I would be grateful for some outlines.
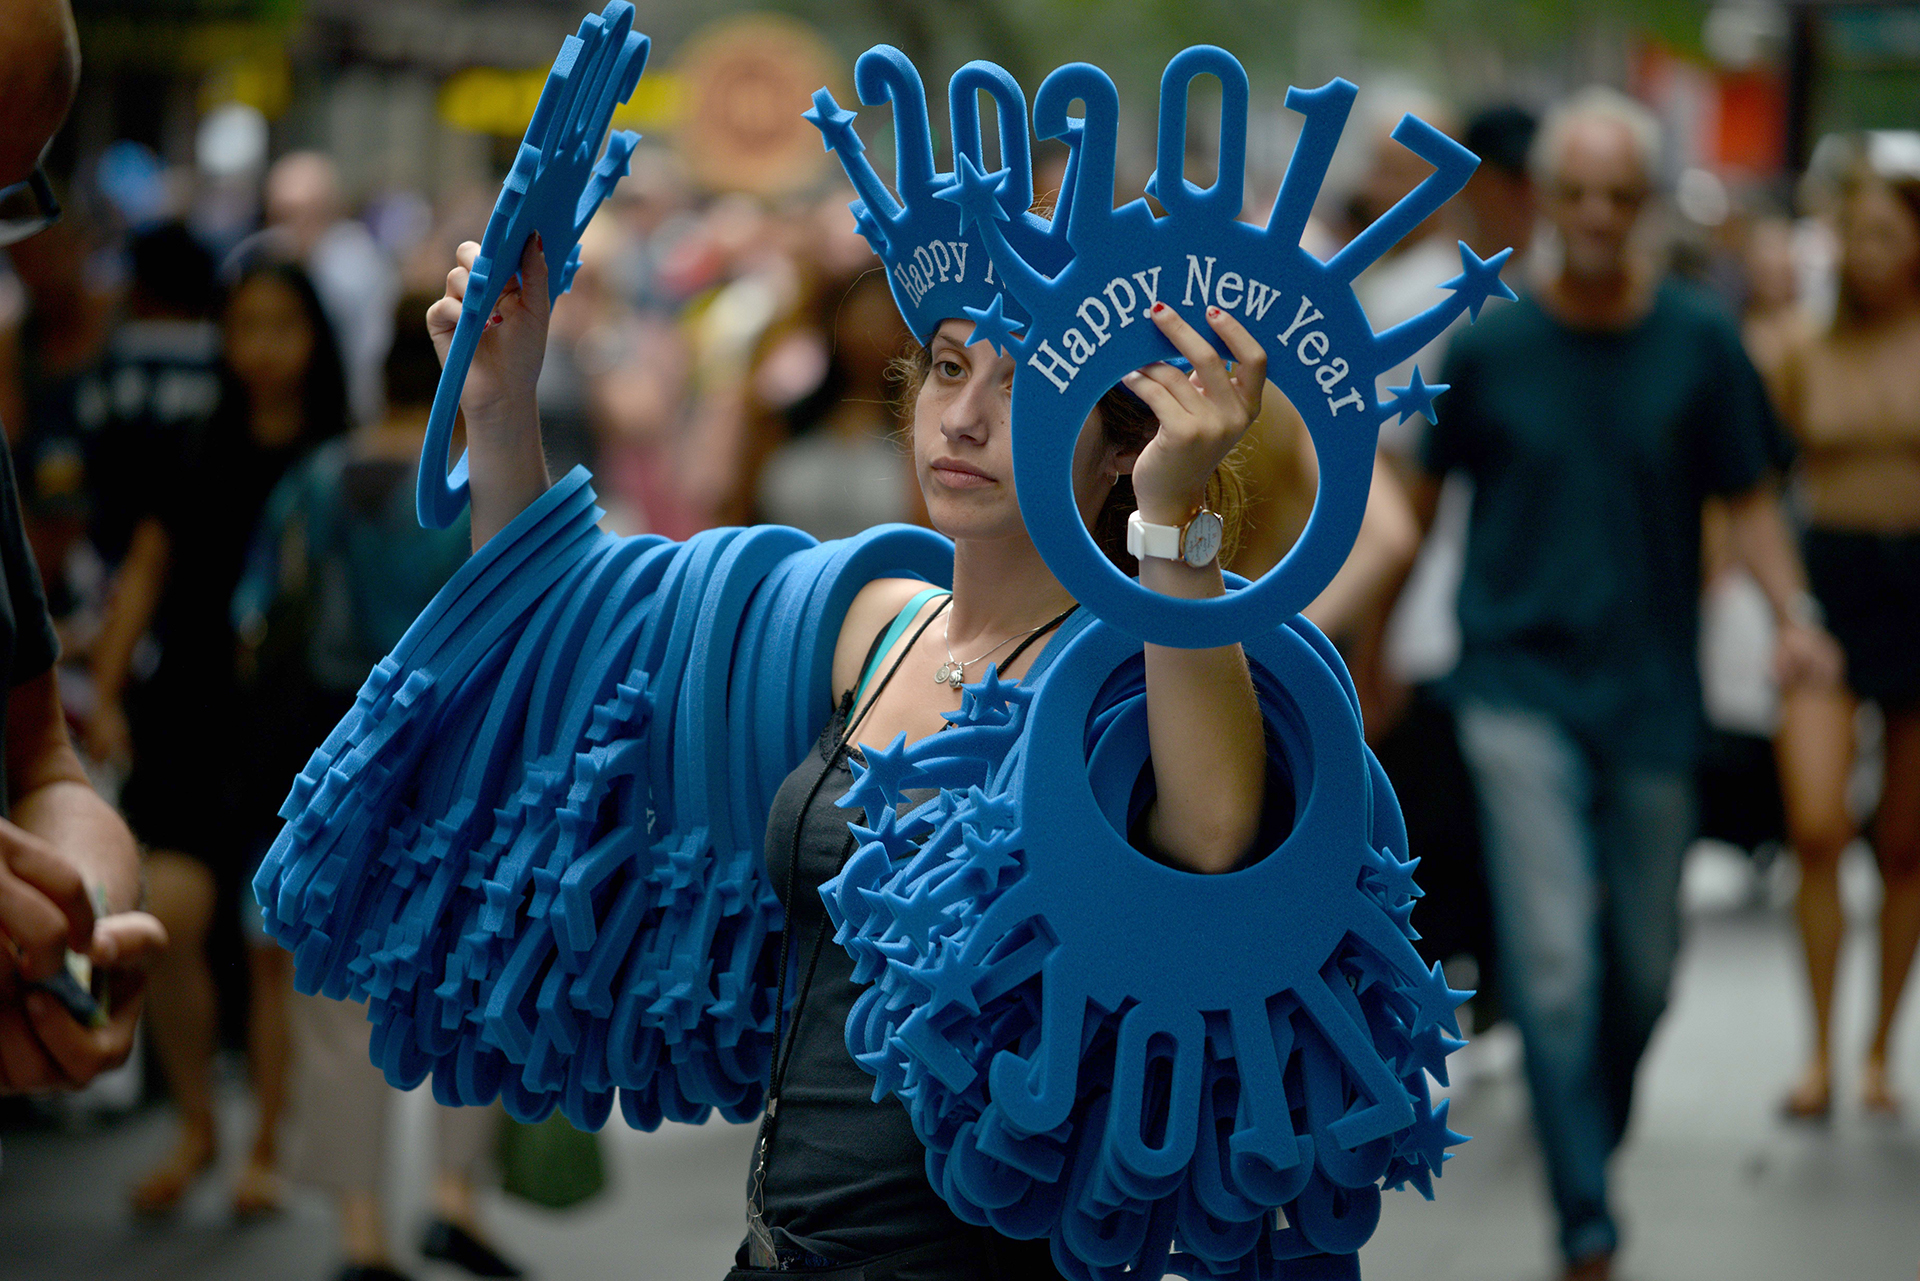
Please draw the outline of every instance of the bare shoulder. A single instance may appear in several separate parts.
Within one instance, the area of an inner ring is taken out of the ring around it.
[[[858,681],[861,667],[874,640],[916,594],[928,586],[925,582],[915,579],[888,578],[876,580],[868,584],[856,595],[845,616],[838,636],[833,666],[833,692],[836,699]]]

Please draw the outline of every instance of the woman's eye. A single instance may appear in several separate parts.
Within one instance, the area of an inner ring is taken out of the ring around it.
[[[935,367],[941,378],[952,379],[961,377],[964,371],[958,362],[950,360],[944,360],[936,363]]]

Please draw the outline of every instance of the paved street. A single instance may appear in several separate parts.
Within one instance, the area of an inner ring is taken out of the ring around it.
[[[1698,854],[1690,871],[1692,930],[1675,1001],[1644,1071],[1637,1126],[1617,1171],[1628,1241],[1620,1273],[1629,1281],[1910,1281],[1920,1274],[1920,1117],[1876,1125],[1846,1096],[1829,1127],[1786,1126],[1772,1118],[1804,1037],[1798,972],[1780,890],[1749,898],[1733,859]],[[176,1220],[164,1225],[137,1224],[124,1208],[123,1187],[162,1150],[169,1134],[163,1113],[151,1111],[89,1131],[32,1130],[7,1134],[0,1178],[0,1279],[7,1281],[325,1281],[336,1269],[326,1204],[303,1195],[276,1219],[237,1228],[226,1219],[222,1182],[204,1180]],[[719,1281],[738,1235],[750,1129],[717,1125],[644,1134],[608,1129],[612,1190],[578,1212],[552,1215],[492,1196],[487,1205],[503,1245],[549,1281]],[[1479,1065],[1459,1091],[1452,1124],[1475,1137],[1449,1166],[1432,1205],[1411,1192],[1389,1194],[1381,1228],[1361,1257],[1367,1281],[1543,1281],[1551,1275],[1550,1228],[1511,1047],[1495,1038],[1475,1045]],[[425,1100],[414,1099],[396,1137],[395,1221],[416,1223],[427,1178]],[[1865,935],[1857,930],[1844,977],[1841,1081],[1853,1082],[1871,996]],[[1903,1092],[1920,1108],[1920,1011],[1908,1010],[1897,1055]],[[1872,875],[1857,859],[1847,878],[1854,912],[1872,906]],[[229,1101],[230,1147],[246,1132],[245,1102],[236,1090]],[[416,1266],[421,1281],[446,1281],[465,1274]]]

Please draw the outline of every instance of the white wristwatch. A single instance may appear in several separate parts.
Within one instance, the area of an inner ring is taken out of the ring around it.
[[[1220,549],[1223,531],[1222,518],[1216,513],[1203,507],[1183,526],[1162,525],[1145,521],[1137,510],[1129,515],[1127,530],[1127,552],[1137,558],[1147,557],[1183,561],[1197,569],[1214,561]]]

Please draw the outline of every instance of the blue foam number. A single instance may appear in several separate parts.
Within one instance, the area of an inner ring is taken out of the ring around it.
[[[615,106],[629,99],[645,66],[649,38],[632,30],[634,8],[627,0],[610,0],[602,14],[585,17],[576,36],[568,36],[544,84],[536,109],[484,232],[434,400],[419,473],[416,504],[422,526],[445,529],[467,503],[467,462],[464,454],[449,474],[446,463],[461,393],[480,338],[507,283],[515,276],[527,239],[538,230],[549,267],[549,303],[567,291],[579,264],[579,235],[626,169],[639,136],[629,131],[607,131]]]
[[[1231,643],[1273,628],[1306,606],[1333,577],[1353,544],[1365,508],[1379,426],[1387,418],[1431,403],[1404,396],[1382,405],[1373,396],[1377,376],[1434,340],[1457,315],[1506,290],[1497,277],[1504,253],[1484,262],[1461,244],[1463,268],[1450,297],[1384,334],[1375,334],[1351,291],[1353,278],[1462,188],[1477,161],[1467,150],[1416,118],[1404,117],[1392,136],[1434,166],[1434,172],[1331,260],[1321,263],[1299,241],[1356,92],[1344,79],[1286,98],[1307,119],[1266,227],[1237,221],[1243,193],[1248,84],[1242,65],[1222,49],[1198,45],[1174,57],[1162,79],[1158,168],[1147,189],[1167,211],[1157,216],[1143,198],[1112,208],[1118,97],[1109,77],[1089,64],[1068,64],[1047,77],[1034,103],[1039,136],[1068,140],[1080,177],[1059,213],[1073,260],[1057,273],[1027,261],[1003,230],[998,187],[962,156],[944,197],[960,205],[962,223],[978,227],[1008,292],[1034,321],[1014,349],[1014,460],[1023,517],[1049,567],[1085,606],[1129,634],[1158,643],[1196,648]],[[1268,352],[1268,375],[1304,418],[1319,457],[1319,492],[1307,528],[1284,560],[1249,590],[1207,600],[1181,600],[1151,592],[1121,574],[1098,549],[1077,514],[1070,483],[1074,444],[1096,403],[1124,374],[1177,353],[1145,316],[1155,302],[1174,306],[1201,334],[1212,334],[1204,313],[1213,305],[1240,319]],[[1213,186],[1201,189],[1184,178],[1188,85],[1201,73],[1217,76],[1223,88],[1218,174]],[[1066,115],[1074,99],[1086,105],[1084,121]]]
[[[1357,703],[1332,650],[1305,620],[1247,643],[1271,736],[1298,791],[1293,829],[1267,857],[1228,876],[1201,877],[1150,861],[1122,839],[1147,749],[1139,643],[1102,624],[1083,625],[1052,645],[1020,688],[989,678],[968,690],[953,731],[873,754],[848,800],[866,811],[855,857],[821,892],[860,982],[872,982],[848,1021],[847,1044],[883,1094],[898,1095],[928,1149],[928,1176],[961,1217],[1018,1237],[1051,1236],[1055,1260],[1069,1276],[1150,1275],[1173,1263],[1192,1276],[1277,1275],[1239,1270],[1262,1259],[1354,1252],[1373,1230],[1380,1182],[1430,1189],[1454,1135],[1427,1099],[1423,1069],[1444,1077],[1458,1000],[1408,944],[1414,888],[1397,807],[1360,735]],[[943,790],[902,817],[902,790],[932,784]],[[1270,1229],[1273,1208],[1284,1206],[1288,1229]]]
[[[1445,285],[1451,296],[1382,335],[1374,333],[1352,292],[1352,280],[1461,189],[1478,161],[1465,149],[1410,115],[1392,136],[1434,166],[1434,172],[1332,259],[1321,263],[1299,243],[1356,92],[1344,79],[1286,97],[1307,119],[1266,227],[1241,222],[1249,87],[1243,67],[1223,49],[1196,45],[1171,60],[1161,82],[1158,171],[1145,189],[1166,211],[1157,215],[1144,198],[1112,208],[1119,98],[1106,74],[1087,64],[1070,64],[1049,75],[1033,105],[1035,131],[1070,146],[1069,168],[1050,221],[1032,214],[1029,139],[1009,121],[1020,91],[999,67],[977,62],[960,69],[950,85],[954,170],[936,174],[922,81],[900,51],[880,45],[860,57],[855,78],[864,104],[893,103],[898,194],[888,192],[866,159],[853,119],[823,88],[809,114],[862,196],[853,206],[859,227],[884,262],[900,313],[923,343],[949,317],[974,321],[972,341],[988,340],[1017,360],[1012,411],[1015,468],[1023,517],[1048,566],[1087,608],[1130,635],[1163,644],[1198,648],[1226,644],[1283,625],[1330,582],[1353,544],[1364,512],[1379,427],[1393,416],[1432,410],[1433,387],[1418,374],[1384,403],[1375,400],[1376,377],[1433,341],[1460,312],[1476,315],[1487,297],[1513,297],[1498,277],[1506,252],[1484,261],[1461,244],[1462,273]],[[1209,305],[1239,317],[1268,351],[1268,374],[1304,417],[1318,454],[1320,480],[1314,510],[1297,545],[1253,590],[1207,600],[1172,599],[1139,587],[1105,560],[1077,515],[1070,468],[1075,443],[1096,402],[1127,372],[1178,354],[1145,316],[1157,301],[1174,306],[1204,335]],[[1217,179],[1204,189],[1184,178],[1189,85],[1200,74],[1216,75],[1223,89]],[[979,89],[994,97],[1000,116],[1002,169],[984,172],[977,105]],[[1084,118],[1066,114],[1075,100],[1086,104]]]

